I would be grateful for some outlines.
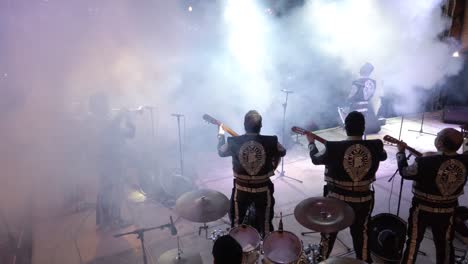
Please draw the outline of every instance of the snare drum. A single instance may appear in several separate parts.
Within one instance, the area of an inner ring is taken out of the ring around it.
[[[274,231],[265,237],[263,244],[264,257],[268,263],[298,263],[298,261],[302,255],[302,244],[300,240],[297,236],[292,233],[288,231]]]
[[[261,237],[255,228],[245,225],[241,225],[233,228],[229,231],[229,235],[233,237],[241,246],[243,250],[243,259],[242,264],[249,264],[256,263],[260,255],[258,251],[259,251],[261,242]]]

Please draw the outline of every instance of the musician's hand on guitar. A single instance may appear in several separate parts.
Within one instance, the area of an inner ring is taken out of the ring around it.
[[[309,144],[315,143],[315,137],[312,135],[308,133],[306,135],[307,139],[309,142]]]
[[[407,144],[405,142],[401,141],[401,143],[398,143],[397,146],[399,152],[404,152],[407,146]]]
[[[223,124],[220,124],[218,128],[218,135],[224,136],[225,134],[225,132],[223,128]]]

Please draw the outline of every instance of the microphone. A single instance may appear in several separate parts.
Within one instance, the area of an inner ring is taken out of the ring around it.
[[[282,92],[289,93],[293,93],[293,91],[292,90],[282,89],[281,90]]]
[[[282,216],[282,212],[280,212],[280,219],[278,227],[278,231],[281,232],[283,232],[283,225]]]
[[[247,210],[243,219],[242,224],[242,225],[246,225],[248,222],[250,218],[250,216],[253,210],[254,203],[251,203],[247,209]]]
[[[185,116],[183,114],[173,113],[172,112],[171,116],[178,117]]]
[[[177,230],[175,226],[171,215],[170,218],[170,223],[171,235],[173,236],[177,235]]]

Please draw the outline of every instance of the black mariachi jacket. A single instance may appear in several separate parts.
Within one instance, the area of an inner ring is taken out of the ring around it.
[[[417,200],[425,202],[433,206],[451,207],[456,206],[458,197],[463,194],[463,189],[467,179],[468,155],[451,155],[439,154],[421,157],[417,157],[412,165],[409,166],[404,152],[400,152],[396,154],[401,177],[409,180],[413,180],[413,192],[414,196]]]
[[[219,136],[218,149],[218,153],[221,157],[232,156],[232,160],[234,175],[237,179],[246,180],[265,180],[272,176],[280,157],[285,156],[286,150],[280,145],[276,136],[267,136],[249,133],[235,137],[229,137],[226,144],[223,136]]]
[[[375,174],[378,169],[380,161],[386,160],[387,156],[381,140],[345,140],[343,141],[326,141],[324,152],[318,153],[315,144],[309,144],[310,154],[313,164],[318,165],[325,165],[325,181],[330,184],[340,187],[369,186],[375,179]]]

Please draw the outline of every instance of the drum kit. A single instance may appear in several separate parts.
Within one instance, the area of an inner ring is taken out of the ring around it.
[[[245,224],[226,230],[214,230],[210,236],[205,238],[215,241],[220,237],[228,234],[238,241],[243,250],[243,263],[247,264],[260,263],[270,263],[275,264],[283,263],[306,264],[317,263],[352,264],[365,263],[359,260],[344,258],[330,258],[322,262],[318,262],[319,252],[318,245],[304,247],[303,242],[293,233],[283,229],[282,215],[278,230],[267,234],[263,239],[257,230],[251,226]],[[297,205],[294,211],[294,215],[297,221],[304,227],[318,232],[327,233],[336,232],[346,228],[351,225],[354,219],[354,213],[351,207],[345,203],[333,198],[313,197],[304,200]],[[175,211],[183,218],[189,221],[204,224],[199,229],[199,235],[203,229],[207,233],[208,228],[207,223],[221,219],[229,211],[229,199],[223,194],[214,190],[202,189],[183,194],[176,202]],[[162,254],[157,263],[162,264],[189,263],[201,263],[200,254],[185,253],[179,248],[168,251]]]

